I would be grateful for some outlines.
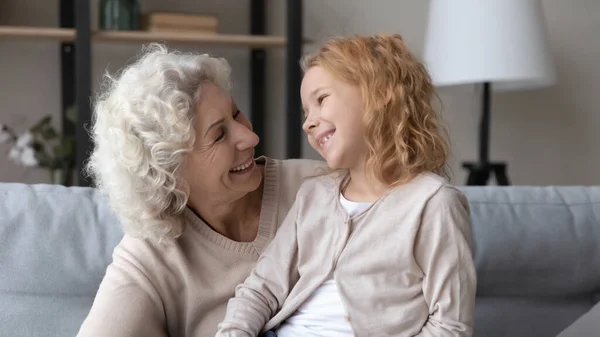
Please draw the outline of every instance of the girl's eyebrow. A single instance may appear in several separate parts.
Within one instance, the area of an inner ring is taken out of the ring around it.
[[[313,97],[314,98],[320,91],[324,90],[324,87],[318,87],[309,94],[309,97]]]

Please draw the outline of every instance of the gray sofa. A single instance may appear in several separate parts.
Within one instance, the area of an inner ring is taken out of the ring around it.
[[[509,336],[514,337],[556,336],[578,318],[588,312],[600,298],[600,187],[463,187],[470,202],[478,279],[475,337]],[[0,337],[37,336],[74,336],[89,309],[106,267],[110,263],[112,250],[122,236],[119,225],[96,190],[88,188],[0,183]],[[562,335],[571,337],[593,336],[584,331],[595,331],[594,335],[600,336],[600,311],[596,320],[591,313],[584,317],[585,329],[575,326]]]

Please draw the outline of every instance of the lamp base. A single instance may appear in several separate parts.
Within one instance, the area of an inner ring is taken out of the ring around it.
[[[478,186],[483,186],[487,185],[489,179],[493,172],[494,176],[495,175],[498,185],[502,186],[506,186],[510,185],[510,183],[507,174],[506,163],[498,162],[492,163],[463,163],[463,168],[467,169],[469,172],[467,181],[467,185]]]

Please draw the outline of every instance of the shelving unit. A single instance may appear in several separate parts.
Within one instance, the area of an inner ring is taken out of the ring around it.
[[[265,120],[264,116],[266,92],[266,48],[286,48],[286,57],[287,103],[285,109],[287,116],[287,135],[286,158],[299,158],[301,154],[301,105],[299,95],[301,71],[298,61],[301,56],[303,42],[302,33],[302,0],[287,0],[287,36],[266,36],[266,7],[265,0],[250,0],[250,35],[177,33],[171,32],[119,31],[92,31],[90,25],[90,0],[60,0],[60,27],[42,27],[0,26],[0,41],[8,39],[54,41],[61,43],[61,75],[63,126],[63,132],[76,136],[77,143],[75,165],[78,176],[77,186],[90,186],[92,182],[80,172],[92,147],[86,130],[91,120],[91,60],[92,56],[91,45],[98,43],[146,43],[150,42],[187,43],[250,48],[250,80],[249,87],[251,118],[255,131],[261,139],[261,143],[268,141],[265,136]],[[70,128],[66,121],[66,111],[73,106],[77,106],[77,122],[74,128]],[[257,155],[263,154],[263,148],[260,143],[256,150]]]

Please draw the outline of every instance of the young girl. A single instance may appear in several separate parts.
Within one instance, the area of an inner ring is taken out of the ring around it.
[[[466,197],[443,178],[448,148],[438,117],[430,102],[434,91],[425,67],[410,53],[399,35],[342,38],[330,40],[315,54],[303,59],[305,73],[301,93],[306,119],[303,128],[312,147],[320,153],[334,172],[307,180],[299,190],[295,203],[275,237],[244,284],[238,286],[235,297],[229,301],[225,319],[219,326],[218,336],[256,336],[265,331],[280,337],[299,336],[472,336],[476,282],[476,275],[472,258],[469,210]]]

